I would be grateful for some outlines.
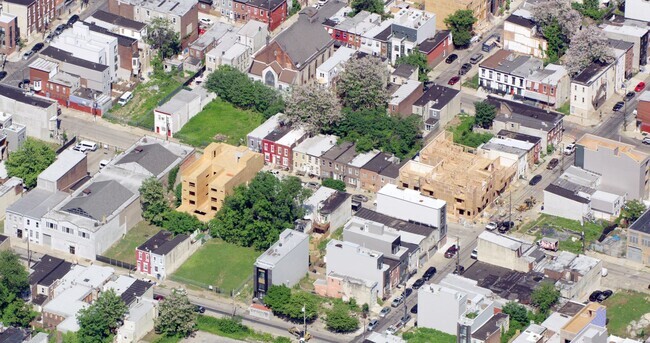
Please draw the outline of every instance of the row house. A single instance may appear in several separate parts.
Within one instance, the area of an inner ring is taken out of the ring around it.
[[[150,60],[142,61],[142,60],[150,58],[151,54],[141,54],[141,50],[137,39],[119,34],[113,32],[98,25],[83,23],[93,32],[116,38],[118,46],[118,60],[117,79],[128,79],[131,77],[137,77],[142,70],[142,65],[149,65]]]
[[[360,177],[361,169],[369,162],[375,157],[381,153],[375,150],[364,153],[361,153],[356,156],[348,163],[347,168],[347,174],[345,178],[345,181],[348,186],[354,189],[360,188],[361,184]]]
[[[395,184],[395,179],[399,173],[400,159],[393,155],[383,152],[381,152],[375,156],[362,167],[360,169],[360,185],[361,189],[374,193],[378,192],[381,188],[387,184]],[[390,177],[392,169],[395,176]]]
[[[500,50],[483,61],[479,66],[479,85],[489,91],[497,93],[523,97],[526,86],[526,77],[534,72],[543,68],[543,61],[539,59],[528,56],[519,55],[507,50]]]
[[[205,56],[206,72],[209,73],[214,71],[221,65],[228,65],[245,73],[250,65],[253,53],[263,47],[269,34],[266,24],[255,20],[250,20],[236,32],[229,32],[221,39],[216,44]]]
[[[350,161],[352,161],[357,154],[355,144],[351,142],[344,142],[333,147],[321,156],[321,178],[331,178],[337,180],[345,181],[347,166]]]
[[[570,79],[567,70],[563,66],[554,64],[548,64],[544,69],[536,71],[526,77],[525,88],[523,95],[524,98],[535,101],[546,106],[556,109],[564,104],[569,100],[570,90]]]
[[[608,44],[615,58],[614,64],[615,74],[615,91],[621,94],[628,92],[625,86],[625,82],[631,78],[633,74],[634,54],[633,50],[634,44],[626,41],[615,39],[608,39]]]
[[[633,44],[633,58],[634,58],[632,66],[633,72],[639,71],[641,67],[647,65],[650,33],[650,29],[643,23],[634,24],[632,23],[626,23],[622,25],[612,22],[612,24],[603,27],[602,31],[607,38],[625,41]]]
[[[615,92],[615,87],[616,70],[614,62],[609,64],[597,62],[593,62],[585,68],[572,79],[570,90],[570,96],[571,104],[569,113],[582,119],[596,119],[599,111],[602,115],[602,106]]]
[[[354,49],[346,47],[340,47],[333,55],[317,68],[317,82],[321,87],[326,88],[334,87],[339,77],[339,75],[344,68],[344,64],[352,58],[356,52]]]
[[[541,156],[542,149],[541,146],[541,138],[539,137],[503,129],[498,131],[495,137],[505,140],[512,140],[530,143],[533,144],[533,149],[528,153],[530,154],[529,159],[531,165],[539,163]]]
[[[9,13],[17,18],[18,31],[14,33],[16,38],[26,39],[29,36],[35,33],[43,33],[52,28],[51,23],[57,15],[55,9],[55,1],[51,0],[4,0],[2,4],[3,5],[2,12]]]
[[[642,132],[650,132],[650,91],[644,91],[639,97],[637,106],[636,111],[637,109],[636,125],[640,130]]]
[[[264,159],[265,163],[270,164],[274,167],[291,170],[293,163],[293,150],[296,146],[307,138],[307,132],[301,128],[295,128],[288,125],[283,126],[279,126],[262,140]]]
[[[446,59],[454,50],[452,35],[450,30],[438,30],[434,36],[423,41],[418,46],[419,51],[426,56],[427,64],[430,68],[433,68]]]
[[[161,230],[145,242],[136,248],[136,270],[159,280],[165,279],[167,275],[173,273],[201,244],[193,237],[183,234],[173,235],[170,231]]]
[[[234,18],[236,22],[245,23],[251,20],[256,20],[267,24],[269,31],[273,31],[283,23],[288,17],[288,8],[286,0],[233,0],[234,11],[233,9]]]
[[[402,117],[409,117],[413,112],[413,105],[423,94],[423,84],[416,80],[408,80],[403,84],[399,86],[399,87],[391,96],[388,103],[388,113],[394,115]]]
[[[10,55],[18,50],[17,41],[18,36],[19,38],[18,21],[18,17],[12,14],[6,13],[0,13],[0,53],[6,55]]]
[[[313,137],[308,138],[294,148],[293,169],[296,173],[300,172],[306,175],[321,177],[321,156],[337,144],[338,137],[331,135],[318,135]]]
[[[503,32],[503,48],[518,53],[531,56],[537,58],[546,58],[545,53],[548,49],[546,40],[538,30],[530,12],[526,10],[517,10],[504,21]]]
[[[117,34],[135,39],[139,41],[143,41],[147,35],[147,26],[145,23],[136,21],[113,13],[101,10],[98,10],[84,21],[84,22],[97,25]]]
[[[430,132],[439,127],[443,127],[460,112],[460,91],[449,87],[434,85],[424,91],[421,97],[414,102],[412,108],[412,113],[420,115],[423,121],[425,131]]]
[[[366,11],[362,11],[351,17],[348,15],[354,12],[350,7],[344,7],[334,16],[326,20],[323,24],[325,28],[332,38],[339,42],[344,46],[356,49],[360,48],[363,35],[371,29],[378,26],[381,21],[381,16],[377,14]]]
[[[189,56],[199,60],[203,60],[208,52],[223,41],[229,33],[232,37],[233,45],[237,38],[236,33],[233,32],[234,26],[230,24],[221,22],[216,22],[196,40],[189,45]]]

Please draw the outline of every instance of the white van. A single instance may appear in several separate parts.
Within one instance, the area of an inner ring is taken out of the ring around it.
[[[104,159],[99,162],[99,169],[102,169],[107,166],[110,161]]]
[[[86,150],[96,151],[98,147],[97,143],[89,141],[80,141],[77,145]]]
[[[118,101],[118,104],[122,106],[126,105],[133,97],[133,93],[129,91],[127,91],[121,95]]]

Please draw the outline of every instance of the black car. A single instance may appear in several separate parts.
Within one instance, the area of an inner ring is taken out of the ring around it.
[[[195,308],[195,312],[203,314],[206,310],[205,307],[198,305],[196,305]]]
[[[613,111],[618,111],[622,108],[624,107],[625,103],[621,101],[617,102],[613,107]]]
[[[536,185],[537,184],[541,181],[542,177],[541,175],[534,175],[529,182],[529,185],[532,186]]]
[[[38,43],[37,43],[33,46],[31,50],[36,53],[37,52],[41,50],[44,46],[44,43],[40,42]]]
[[[445,61],[448,64],[450,64],[454,62],[458,57],[458,55],[454,54],[452,54],[448,56]]]
[[[402,293],[402,297],[405,299],[406,298],[413,293],[413,289],[411,288],[406,288],[404,292]]]
[[[5,71],[0,71],[0,80],[4,79],[7,75],[7,72]]]
[[[66,28],[64,24],[61,24],[59,25],[55,28],[54,33],[56,35],[60,35],[65,29]]]
[[[75,14],[76,15],[71,16],[68,21],[67,24],[68,27],[70,27],[79,20],[79,16]]]
[[[459,71],[459,75],[464,75],[472,68],[472,64],[468,63],[466,63],[462,65]]]
[[[501,233],[505,233],[506,232],[512,228],[514,228],[514,222],[512,221],[503,221],[499,223],[498,231]]]
[[[454,270],[453,274],[457,274],[460,275],[465,271],[465,267],[461,265],[458,265],[456,269]]]
[[[436,274],[437,270],[435,267],[429,267],[425,272],[423,275],[423,279],[426,281],[428,281]]]
[[[418,310],[418,306],[417,304],[415,305],[411,308],[410,312],[414,314],[417,314]]]
[[[601,296],[603,292],[599,290],[596,290],[590,294],[589,299],[590,302],[595,302],[599,300],[597,299]]]
[[[626,94],[624,98],[625,102],[626,101],[632,100],[635,96],[636,94],[637,93],[632,91],[627,93]]]
[[[597,301],[600,302],[604,301],[610,297],[613,293],[614,292],[610,290],[606,290],[602,292],[597,296]]]
[[[413,289],[418,289],[425,284],[425,280],[422,278],[420,278],[415,281],[412,286]]]

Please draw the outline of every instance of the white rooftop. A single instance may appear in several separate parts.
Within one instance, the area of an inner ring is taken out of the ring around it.
[[[267,24],[259,21],[253,20],[249,20],[246,24],[239,29],[237,33],[244,36],[248,37],[252,37],[260,31],[267,29]]]
[[[55,290],[55,294],[60,290],[68,289],[73,285],[80,285],[92,288],[96,288],[101,286],[108,281],[108,279],[114,274],[114,269],[110,267],[105,267],[97,265],[84,266],[78,265],[74,265],[71,269],[60,281],[59,285]]]
[[[649,90],[645,90],[639,97],[639,101],[646,101],[650,102],[650,92]]]
[[[38,175],[38,179],[43,179],[49,181],[55,182],[65,175],[70,169],[74,167],[84,159],[87,158],[85,154],[81,152],[69,149],[66,149],[58,155],[56,160],[51,165]]]
[[[355,52],[355,50],[347,47],[340,47],[335,53],[316,69],[327,72],[338,66],[342,63],[348,61]]]
[[[361,168],[362,167],[380,153],[379,151],[374,150],[368,152],[359,154],[352,159],[349,163],[349,165],[354,166],[352,167]]]
[[[305,140],[298,145],[292,150],[295,152],[302,153],[311,156],[320,157],[331,148],[336,145],[338,138],[333,135],[324,135],[320,134],[309,138]]]
[[[240,43],[236,43],[233,45],[223,53],[222,58],[225,59],[231,60],[237,57],[242,55],[244,53],[250,48],[245,45]]]
[[[641,37],[648,32],[648,28],[643,28],[635,26],[627,25],[620,26],[610,25],[605,25],[602,31],[608,32],[625,35],[633,36],[637,37]]]
[[[510,237],[498,234],[488,231],[484,231],[477,237],[481,240],[484,240],[512,250],[517,250],[521,248],[522,242],[516,240]]]
[[[565,326],[572,318],[572,316],[565,315],[558,312],[553,312],[545,321],[541,323],[541,327],[542,326],[553,332],[560,333],[561,328]]]
[[[400,337],[399,336],[395,336],[387,333],[372,332],[366,339],[374,343],[406,343],[406,341]]]
[[[128,276],[120,275],[116,280],[107,282],[104,287],[104,290],[113,289],[117,295],[120,295],[126,291],[126,290],[137,280],[133,278]]]
[[[337,191],[336,190],[328,187],[319,187],[310,197],[304,201],[303,206],[305,209],[305,214],[304,219],[312,219],[313,214],[318,207],[320,203],[326,200],[333,194]]]
[[[529,324],[531,325],[512,342],[515,343],[535,343],[541,340],[543,333],[547,330],[544,327],[536,324]]]
[[[30,64],[29,67],[35,69],[47,72],[49,73],[58,67],[58,63],[44,59],[39,57]]]
[[[277,113],[268,119],[248,134],[249,136],[257,138],[262,139],[274,130],[278,126],[280,122],[280,118],[285,115],[281,113]]]
[[[414,80],[408,80],[403,84],[392,94],[392,98],[390,99],[389,104],[394,105],[398,105],[403,101],[417,89],[422,84],[418,81]]]
[[[429,197],[421,195],[420,192],[410,189],[399,189],[396,185],[392,184],[387,184],[381,188],[378,193],[379,194],[396,198],[413,203],[432,208],[439,209],[443,208],[447,203],[443,200]]]
[[[267,269],[271,269],[290,252],[303,242],[309,239],[309,235],[292,229],[285,229],[280,235],[279,239],[273,245],[257,258],[255,265],[257,266],[261,266]]]
[[[298,140],[306,134],[305,130],[301,128],[295,128],[297,129],[293,129],[277,141],[276,144],[282,145],[285,146],[290,146],[296,143],[297,139]]]

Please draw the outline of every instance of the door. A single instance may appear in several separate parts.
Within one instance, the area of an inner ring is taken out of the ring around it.
[[[47,246],[51,246],[51,239],[52,241],[51,235],[45,234],[43,234],[43,245]]]
[[[69,253],[74,255],[76,252],[76,247],[71,245],[70,247],[69,245]]]

